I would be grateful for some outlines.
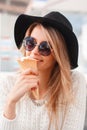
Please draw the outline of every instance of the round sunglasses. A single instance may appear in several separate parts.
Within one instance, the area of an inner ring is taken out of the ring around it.
[[[26,37],[26,39],[25,37],[23,41],[23,45],[25,49],[25,50],[30,51],[32,51],[37,45],[38,47],[38,51],[41,55],[46,56],[50,55],[51,53],[51,48],[50,44],[46,41],[42,41],[38,46],[37,43],[35,39],[36,38],[30,37]]]

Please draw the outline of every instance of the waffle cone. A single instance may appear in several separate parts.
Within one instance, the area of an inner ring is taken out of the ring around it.
[[[29,57],[23,57],[19,59],[17,59],[19,65],[22,70],[25,70],[29,68],[33,69],[37,69],[37,60],[33,59]],[[34,88],[36,89],[31,89],[33,96],[37,99],[39,99],[39,88]]]
[[[23,57],[23,58],[17,60],[19,64],[21,69],[24,70],[29,68],[36,69],[37,69],[37,60],[27,57]]]

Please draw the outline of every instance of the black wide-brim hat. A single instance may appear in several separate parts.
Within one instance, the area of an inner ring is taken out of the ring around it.
[[[40,23],[44,25],[42,26],[50,26],[58,30],[63,36],[65,40],[68,53],[70,61],[71,67],[71,69],[73,69],[77,67],[78,65],[78,41],[76,36],[74,32],[73,31],[72,25],[71,24],[67,18],[62,14],[58,12],[53,11],[42,17],[33,16],[22,14],[17,18],[14,29],[14,35],[16,44],[18,49],[20,49],[23,40],[26,32],[30,25],[35,22],[39,22]]]

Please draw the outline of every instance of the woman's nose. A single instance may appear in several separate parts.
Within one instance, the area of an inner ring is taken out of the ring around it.
[[[36,45],[34,49],[32,51],[33,54],[38,55],[39,55],[38,49],[38,45]]]
[[[36,47],[31,51],[26,51],[26,56],[32,56],[33,57],[35,55],[39,55],[38,48],[38,46],[34,46]]]

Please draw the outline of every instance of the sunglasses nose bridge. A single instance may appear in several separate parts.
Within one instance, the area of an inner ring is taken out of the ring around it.
[[[39,45],[37,44],[36,44],[32,51],[34,54],[39,54],[39,48],[38,50]]]

